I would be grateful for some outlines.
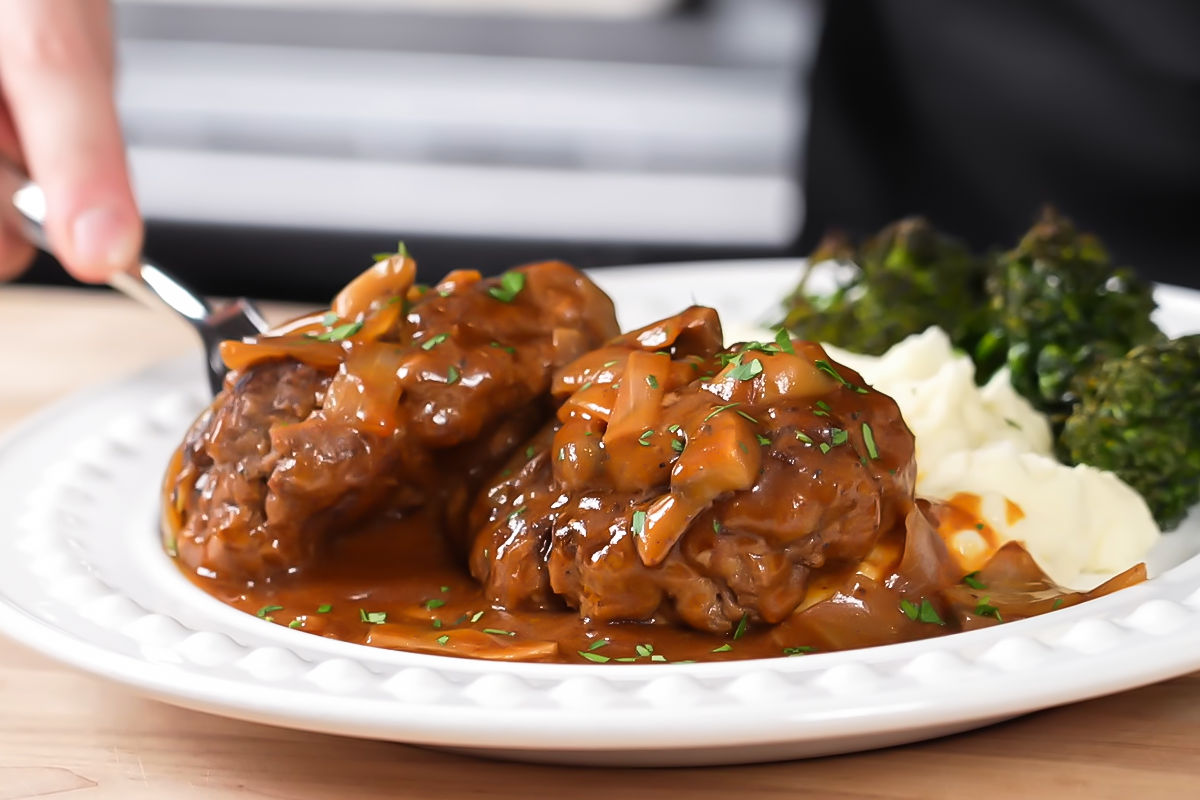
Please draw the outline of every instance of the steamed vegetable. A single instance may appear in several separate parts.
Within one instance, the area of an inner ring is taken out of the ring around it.
[[[1167,531],[1177,526],[1192,505],[1200,500],[1200,334],[1136,347],[1125,357],[1106,361],[1080,386],[1081,398],[1065,425],[1061,442],[1072,461],[1112,471],[1140,493],[1147,502],[1160,527]]]
[[[936,325],[947,331],[957,347],[972,348],[985,327],[984,267],[960,242],[941,233],[922,218],[908,218],[890,225],[856,249],[840,236],[829,236],[810,258],[811,263],[833,260],[847,265],[849,273],[832,294],[822,294],[809,286],[810,270],[786,302],[787,316],[782,325],[803,339],[827,342],[861,353],[878,355],[906,337]]]
[[[1076,383],[1107,358],[1120,358],[1134,346],[1162,338],[1150,316],[1155,307],[1151,288],[1129,269],[1115,266],[1105,248],[1094,236],[1078,232],[1069,220],[1048,208],[1015,249],[997,258],[988,280],[990,328],[974,351],[978,380],[987,380],[1000,366],[1009,366],[1015,390],[1049,416],[1057,433],[1077,400]]]

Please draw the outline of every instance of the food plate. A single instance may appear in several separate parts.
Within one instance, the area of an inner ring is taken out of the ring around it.
[[[1149,559],[1153,580],[1085,604],[1031,619],[929,640],[855,651],[725,663],[633,665],[498,663],[380,650],[304,634],[236,611],[193,587],[160,550],[158,531],[159,484],[169,456],[206,399],[199,360],[179,360],[78,395],[39,414],[0,447],[0,631],[56,659],[169,703],[237,718],[302,729],[406,742],[516,760],[639,766],[745,763],[821,755],[879,747],[965,730],[1032,711],[1155,682],[1200,668],[1200,518],[1194,513],[1180,529],[1164,537]],[[802,265],[795,261],[738,261],[605,270],[594,277],[615,299],[625,329],[671,314],[692,301],[716,307],[732,333],[771,319],[774,303],[794,284]],[[1200,329],[1200,293],[1160,286],[1158,323],[1172,336]]]

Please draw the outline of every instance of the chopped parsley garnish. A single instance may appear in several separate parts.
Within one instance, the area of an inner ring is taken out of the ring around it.
[[[382,624],[386,622],[387,614],[386,612],[367,612],[360,608],[360,620],[365,623],[374,624]]]
[[[606,362],[601,366],[604,368],[609,368],[621,362],[617,359]]]
[[[449,338],[449,333],[438,333],[421,344],[421,349],[428,351],[432,350],[432,348],[445,341]]]
[[[635,649],[639,656],[646,657],[650,656],[653,652],[653,646],[649,644],[642,645],[640,644],[636,645]]]
[[[599,649],[609,644],[609,640],[605,639],[601,639],[592,643],[588,648],[589,651],[594,651]]]
[[[830,412],[831,408],[825,401],[821,400],[816,402],[816,406],[821,409]]]
[[[979,571],[974,571],[964,576],[961,583],[963,583],[971,588],[979,590],[983,590],[988,587],[978,579]]]
[[[323,604],[317,607],[317,613],[323,614],[328,613],[332,610],[333,606],[330,604]]]
[[[511,520],[523,514],[527,511],[528,507],[526,506],[522,506],[509,513],[507,519]]]
[[[733,648],[731,644],[726,643],[726,644],[719,646],[721,647],[714,648],[711,652],[715,653],[719,653],[731,651]]]
[[[994,617],[998,622],[1003,622],[999,609],[995,606],[989,604],[990,597],[986,596],[978,602],[974,613],[979,616],[986,617]]]
[[[654,654],[649,657],[652,662],[666,662],[667,659],[663,656],[658,654]]]
[[[642,433],[639,437],[638,441],[640,445],[648,447],[650,446],[649,438],[653,435],[654,431],[648,429]]]
[[[763,369],[761,361],[757,358],[747,362],[739,363],[735,368],[730,371],[729,375],[736,380],[744,381],[749,380],[757,375],[762,373]]]
[[[301,627],[304,624],[302,619],[297,618],[288,623],[288,627],[293,629]]]
[[[777,347],[781,351],[791,355],[795,355],[795,351],[793,345],[790,335],[787,330],[781,328],[777,333],[774,340]]]
[[[672,424],[674,425],[669,426],[668,431],[672,433],[678,433],[681,429],[680,425],[676,424]]]
[[[580,656],[590,661],[597,663],[606,663],[613,659],[609,657],[597,653],[586,651],[577,651]]]
[[[754,424],[758,424],[758,421],[754,417],[740,409],[735,412],[740,416]]]
[[[674,451],[678,453],[682,453],[685,448],[684,443],[678,439],[671,439],[671,446]]]
[[[761,434],[756,435],[758,441],[760,445],[767,446],[771,444],[771,441],[768,437]]]
[[[832,376],[844,386],[853,390],[861,394],[867,394],[867,389],[854,385],[847,380],[827,361],[823,359],[818,359],[813,362],[818,369]]]
[[[491,347],[501,349],[510,354],[515,354],[516,350],[510,346],[502,345],[498,342],[493,342],[489,343]]]
[[[589,381],[580,386],[580,391],[585,391],[589,389],[593,386],[593,382]]]
[[[441,588],[440,586],[440,591],[444,593],[451,591],[451,587],[447,586],[442,586]]]
[[[718,520],[714,519],[712,525],[714,532],[718,534],[722,532],[722,524]]]
[[[808,444],[812,444],[814,443],[812,439],[802,431],[796,431],[795,435],[796,439]]]
[[[532,445],[526,448],[525,454],[527,459],[532,459],[536,451]]]
[[[525,273],[510,271],[503,274],[500,279],[500,285],[489,288],[487,293],[492,297],[506,303],[511,303],[525,286]]]
[[[440,645],[445,646],[449,640],[449,636],[444,634],[436,639],[436,640]]]
[[[256,612],[256,616],[267,621],[273,621],[272,617],[268,616],[274,612],[283,610],[284,607],[279,605],[268,605],[261,608]]]
[[[641,510],[633,512],[632,523],[632,533],[635,535],[641,535],[645,532],[646,512]]]
[[[718,361],[721,367],[724,368],[732,364],[740,364],[744,353],[734,353],[725,352],[716,354]]]
[[[432,627],[436,629],[440,629],[443,625],[441,620],[435,618],[432,623]]]
[[[736,640],[742,637],[746,633],[748,626],[748,616],[744,613],[739,622],[733,635],[733,639]]]
[[[930,624],[945,625],[945,622],[941,619],[936,610],[928,599],[922,598],[919,605],[915,604],[907,599],[900,600],[900,607],[903,613],[911,620]]]
[[[650,388],[655,389],[659,388],[658,382],[656,376],[652,375],[648,375],[646,378],[646,381]]]
[[[400,241],[396,252],[392,253],[377,253],[373,255],[373,258],[376,263],[397,256],[404,258],[408,258],[410,257],[404,242]]]
[[[428,610],[433,610],[441,607],[445,605],[445,601],[440,599],[434,599],[426,600],[423,605]]]
[[[738,445],[740,449],[741,449],[743,453],[748,453],[749,449],[744,442],[738,441]]]
[[[357,333],[363,326],[363,322],[353,322],[340,325],[327,332],[321,334],[316,337],[318,341],[341,341]]]
[[[480,611],[472,615],[470,621],[474,623],[478,622],[485,613],[485,611]]]
[[[507,631],[498,629],[486,628],[482,630],[485,633],[497,635],[516,636],[515,632]]]
[[[1055,599],[1054,604],[1053,602],[1051,611],[1058,610],[1064,603],[1064,599],[1061,597]]]
[[[982,523],[976,523],[975,527],[976,529],[977,530],[982,531],[985,529],[985,525]]]
[[[848,440],[848,432],[838,428],[830,428],[831,436],[831,445],[836,446],[846,443]]]
[[[805,655],[813,653],[817,651],[817,648],[810,646],[797,646],[799,647],[784,648],[783,653],[788,656]]]
[[[868,423],[862,423],[862,431],[863,437],[868,453],[871,459],[878,459],[879,455],[872,429]]]
[[[447,376],[447,386],[455,383],[459,380],[460,374],[458,370],[455,366],[452,365],[448,367]]]
[[[705,423],[721,412],[734,408],[741,403],[735,402],[730,404],[717,407],[704,418]]]
[[[829,444],[823,442],[818,446],[823,454],[828,454],[832,448],[831,448]]]
[[[331,327],[335,325],[339,318],[336,313],[330,311],[324,315],[322,322],[327,327]]]

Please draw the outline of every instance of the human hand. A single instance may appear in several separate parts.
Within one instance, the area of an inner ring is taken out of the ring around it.
[[[135,262],[141,248],[143,228],[131,189],[114,99],[111,9],[108,0],[0,0],[0,156],[24,168],[46,193],[48,218],[45,226],[51,246],[68,271],[81,280],[98,283]],[[16,276],[28,265],[34,252],[18,231],[0,228],[0,280]]]

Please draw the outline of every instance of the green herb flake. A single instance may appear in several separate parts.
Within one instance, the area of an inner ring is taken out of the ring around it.
[[[658,654],[650,655],[650,660],[653,662],[665,662],[668,660],[663,656]]]
[[[976,529],[977,530],[982,531],[985,529],[985,525],[982,523],[976,523],[975,527]]]
[[[443,635],[437,638],[436,640],[440,645],[445,646],[449,640],[449,636],[447,634],[443,634]]]
[[[771,444],[771,440],[767,436],[760,434],[756,435],[758,443],[763,446],[768,446]]]
[[[421,348],[426,351],[429,351],[439,344],[447,340],[449,337],[449,333],[438,333],[421,344]]]
[[[440,586],[440,591],[444,593],[451,591],[451,587],[447,586]]]
[[[329,613],[332,609],[334,607],[330,604],[323,604],[317,607],[317,613],[324,614]]]
[[[900,600],[900,607],[903,613],[911,620],[930,624],[945,625],[945,622],[941,619],[936,610],[928,599],[922,598],[919,605],[905,599]]]
[[[321,334],[316,337],[318,341],[341,341],[357,333],[363,326],[363,322],[354,322],[340,325],[327,332]]]
[[[597,650],[606,646],[610,643],[608,639],[601,639],[592,643],[588,648],[589,651],[593,651]]]
[[[508,514],[507,519],[511,520],[523,514],[528,510],[528,506],[521,506]]]
[[[632,534],[641,536],[645,531],[646,519],[646,512],[641,510],[633,512],[632,523]]]
[[[799,647],[784,648],[782,652],[787,656],[792,656],[805,655],[817,652],[817,648],[810,646],[797,646]]]
[[[683,442],[677,439],[671,439],[671,446],[674,451],[678,453],[682,453],[685,448],[685,446]]]
[[[585,391],[589,389],[593,386],[593,382],[589,381],[580,386],[580,391]]]
[[[669,426],[668,431],[672,433],[678,433],[681,429],[680,425],[676,424],[672,424],[674,425]]]
[[[613,659],[614,661],[625,663],[632,663],[638,661],[637,657],[621,657]]]
[[[288,627],[293,629],[301,627],[304,623],[302,619],[298,618],[288,623]]]
[[[322,322],[325,327],[334,327],[339,318],[336,313],[330,311],[324,315]]]
[[[615,359],[604,363],[601,368],[609,368],[618,364],[620,361],[619,359]]]
[[[432,625],[435,629],[439,629],[443,627],[443,622],[439,619],[433,619]]]
[[[479,611],[472,615],[470,619],[471,623],[475,623],[479,621],[485,613],[485,611]]]
[[[445,605],[445,601],[437,598],[425,601],[423,605],[428,610],[433,610],[441,607]]]
[[[834,446],[838,446],[844,444],[848,441],[848,432],[838,428],[830,428],[831,438],[831,444]]]
[[[749,449],[744,442],[738,441],[738,445],[742,452],[748,454]]]
[[[791,337],[786,329],[780,328],[777,332],[774,341],[779,350],[791,355],[795,355],[795,352]]]
[[[831,448],[829,444],[823,442],[818,446],[823,454],[828,454],[832,448]]]
[[[747,632],[748,626],[748,616],[744,613],[739,622],[733,635],[733,639],[736,640],[742,637]]]
[[[515,637],[515,632],[507,631],[498,629],[486,628],[482,630],[485,633],[497,635],[503,635],[513,637]]]
[[[961,582],[971,588],[978,590],[983,590],[988,587],[978,579],[979,571],[974,571],[964,576]]]
[[[487,293],[493,298],[506,303],[511,303],[525,286],[526,279],[524,273],[514,271],[510,271],[503,274],[500,279],[500,285],[489,288]]]
[[[653,434],[655,432],[652,430],[645,430],[639,437],[638,441],[640,445],[648,447],[651,446],[649,439]]]
[[[802,431],[796,431],[795,438],[807,444],[812,444],[814,443],[812,439]]]
[[[456,383],[460,377],[459,369],[452,365],[448,367],[447,376],[447,385],[451,385]]]
[[[387,614],[386,612],[367,612],[360,608],[360,620],[365,623],[374,624],[382,624],[386,622]]]
[[[597,653],[586,651],[577,651],[580,656],[587,660],[597,663],[606,663],[613,659],[609,657]]]
[[[720,646],[720,647],[715,648],[710,652],[715,653],[730,652],[733,648],[731,644],[726,643],[726,644]]]
[[[1058,598],[1057,597],[1052,605],[1051,611],[1057,610],[1063,606],[1065,600],[1061,597]]]
[[[816,406],[821,409],[830,412],[831,408],[824,400],[816,402]]]
[[[525,455],[527,459],[532,459],[536,453],[536,449],[532,446],[528,446],[525,451]]]
[[[658,389],[659,385],[656,376],[652,375],[648,375],[646,378],[646,382],[651,389]]]
[[[636,645],[635,650],[640,657],[649,657],[653,652],[653,648],[650,644],[642,645]]]
[[[510,346],[503,345],[498,342],[493,341],[490,344],[491,347],[503,350],[509,354],[516,354],[516,349]]]
[[[268,605],[261,608],[256,612],[256,616],[267,621],[273,621],[269,615],[274,612],[283,610],[284,607],[279,605]]]
[[[744,418],[754,424],[758,424],[758,420],[749,414],[740,409],[735,412]]]
[[[741,403],[735,402],[730,404],[717,407],[704,418],[705,423],[721,412],[734,408]]]
[[[868,454],[871,459],[879,459],[879,454],[872,430],[868,423],[862,423],[862,433],[864,441]]]
[[[999,609],[995,606],[989,604],[990,597],[986,596],[978,602],[974,612],[977,616],[986,617],[994,617],[998,622],[1003,622]]]
[[[756,358],[748,362],[739,363],[735,368],[730,371],[729,376],[735,380],[744,381],[749,380],[762,373],[763,369],[762,362]]]

